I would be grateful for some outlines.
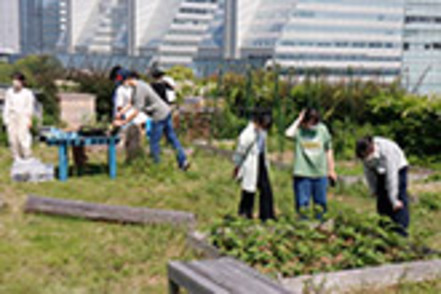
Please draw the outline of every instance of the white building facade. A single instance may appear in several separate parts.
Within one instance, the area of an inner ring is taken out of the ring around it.
[[[391,82],[399,77],[401,69],[402,47],[402,35],[404,15],[404,9],[403,0],[335,0],[331,1],[321,0],[298,0],[289,22],[284,26],[284,31],[275,48],[275,61],[283,67],[288,68],[293,67],[297,73],[305,75],[312,72],[324,74],[331,79],[338,79],[350,77],[362,79],[380,79],[386,82]]]
[[[404,86],[411,91],[427,93],[441,92],[441,0],[176,0],[20,0],[14,1],[0,0],[0,50],[32,52],[50,52],[51,47],[66,55],[83,55],[83,61],[75,64],[90,64],[87,58],[108,58],[103,64],[108,65],[119,63],[129,66],[146,67],[154,62],[166,68],[176,65],[189,66],[197,69],[200,63],[210,72],[224,62],[238,62],[242,65],[253,64],[257,66],[277,64],[286,69],[292,68],[294,72],[302,77],[311,74],[326,75],[331,81],[350,78],[378,80],[382,82],[401,80]],[[32,18],[36,20],[25,22],[16,19]],[[38,49],[25,51],[24,47]],[[25,2],[33,5],[23,6]]]
[[[441,93],[441,0],[430,0],[424,1],[410,0],[406,0],[405,19],[403,54],[403,84],[409,91],[431,95],[435,93]]]

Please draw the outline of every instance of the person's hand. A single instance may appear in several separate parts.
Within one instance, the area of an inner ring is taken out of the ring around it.
[[[398,200],[397,200],[393,207],[394,211],[396,211],[400,210],[404,208],[404,205],[402,201]]]
[[[300,113],[299,112],[298,119],[299,121],[303,121],[304,117],[305,117],[306,111],[304,108]]]
[[[126,123],[122,120],[114,120],[113,125],[113,126],[118,127],[120,127],[124,125]]]
[[[236,179],[238,175],[239,171],[239,167],[236,166],[233,171],[233,174],[232,175],[233,179]]]
[[[338,176],[335,171],[331,171],[328,173],[328,177],[333,181],[336,182],[338,180]]]
[[[328,174],[329,183],[331,187],[335,187],[337,183],[338,177],[335,171],[330,171]]]

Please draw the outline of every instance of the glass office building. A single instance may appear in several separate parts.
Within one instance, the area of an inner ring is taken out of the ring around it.
[[[218,12],[223,6],[223,1],[215,0],[182,0],[167,31],[156,50],[155,58],[158,63],[165,67],[169,67],[176,65],[191,66],[194,58],[197,55],[199,46],[208,32],[211,24],[214,20]]]
[[[0,55],[8,55],[15,54],[19,53],[20,49],[20,43],[19,16],[19,6],[17,1],[4,0],[0,0]]]
[[[402,33],[404,14],[403,0],[331,0],[299,0],[291,13],[291,18],[284,28],[282,36],[278,41],[275,50],[275,62],[286,68],[293,67],[298,74],[318,73],[325,74],[330,79],[343,79],[350,77],[365,79],[379,79],[388,83],[399,77],[401,68],[402,42]]]
[[[38,53],[42,52],[43,48],[43,0],[19,0],[20,12],[20,46],[22,54],[29,54]]]
[[[69,0],[68,7],[69,21],[68,25],[70,29],[68,37],[68,43],[71,52],[76,52],[98,54],[127,53],[128,45],[129,11],[128,0]]]
[[[244,68],[246,65],[254,67],[261,67],[268,60],[273,59],[275,47],[283,32],[284,27],[290,18],[291,12],[295,7],[297,0],[283,0],[263,1],[241,0],[226,0],[222,12],[216,17],[211,26],[209,33],[200,45],[197,56],[194,61],[196,72],[199,75],[213,74],[222,65],[230,70],[234,68]]]
[[[239,1],[238,10],[238,39],[237,43],[240,58],[258,57],[271,59],[273,56],[276,43],[281,37],[285,27],[289,21],[291,16],[291,12],[295,9],[297,0],[284,0],[262,1],[245,0]]]
[[[441,93],[441,0],[430,0],[424,1],[406,0],[404,36],[403,53],[403,78],[402,82],[408,91],[425,94]]]
[[[353,78],[378,80],[382,82],[391,82],[400,79],[405,87],[411,91],[422,93],[441,92],[441,0],[216,0],[20,0],[20,16],[21,46],[24,52],[50,52],[50,48],[57,48],[59,53],[83,55],[75,58],[77,64],[105,63],[112,64],[117,59],[124,63],[144,66],[156,62],[165,67],[177,65],[189,66],[200,72],[213,73],[222,63],[239,67],[249,64],[256,66],[278,64],[287,69],[292,68],[301,77],[311,74],[322,74],[333,80]],[[12,5],[10,1],[0,0],[1,5]],[[1,26],[2,35],[8,31]]]

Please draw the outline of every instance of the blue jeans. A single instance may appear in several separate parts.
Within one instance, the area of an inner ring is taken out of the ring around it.
[[[167,140],[173,147],[177,153],[177,160],[180,168],[183,168],[187,160],[184,150],[178,139],[173,127],[172,117],[170,113],[164,120],[158,121],[152,121],[151,126],[150,150],[153,158],[156,163],[160,163],[160,141],[163,134],[165,134]]]
[[[321,220],[324,214],[327,210],[327,201],[326,197],[327,191],[328,181],[327,177],[317,178],[301,177],[295,176],[293,185],[294,187],[296,210],[301,217],[302,218],[306,218],[306,217],[301,210],[309,206],[309,201],[312,194],[314,204],[322,207],[322,212],[316,214],[316,218]]]

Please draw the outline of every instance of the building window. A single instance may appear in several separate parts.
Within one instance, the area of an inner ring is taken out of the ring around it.
[[[437,50],[441,50],[441,43],[433,43],[433,49]]]

